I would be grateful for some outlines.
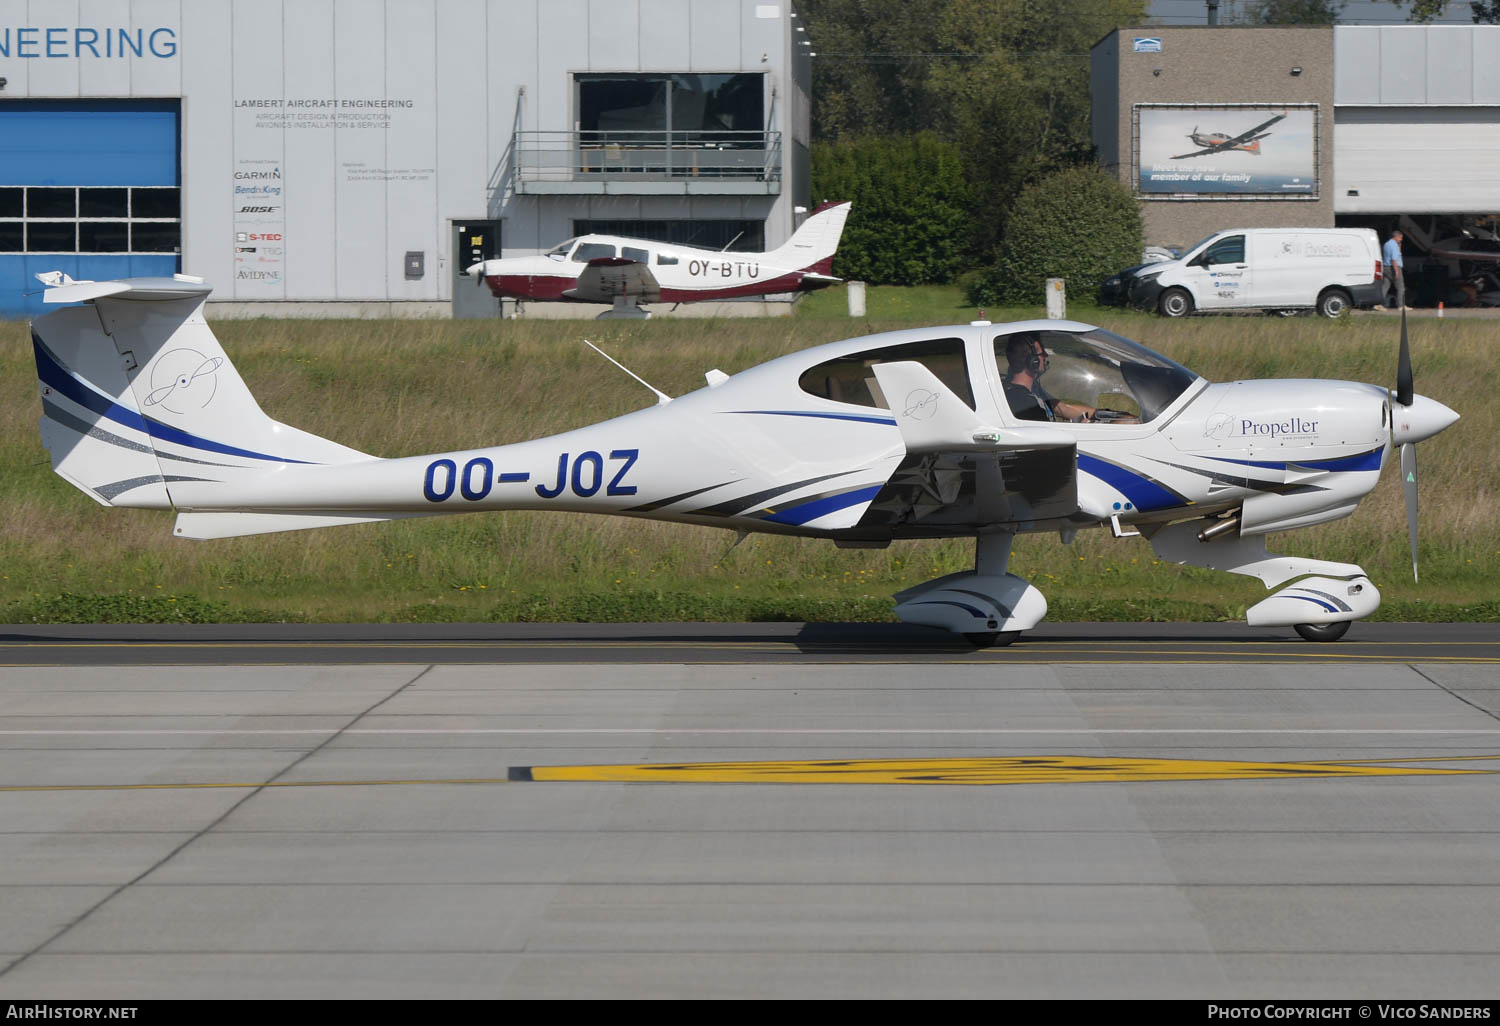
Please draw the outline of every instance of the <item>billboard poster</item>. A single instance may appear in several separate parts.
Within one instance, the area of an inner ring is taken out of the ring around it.
[[[1137,105],[1137,193],[1146,198],[1200,198],[1214,195],[1301,198],[1318,198],[1318,105],[1180,105]]]

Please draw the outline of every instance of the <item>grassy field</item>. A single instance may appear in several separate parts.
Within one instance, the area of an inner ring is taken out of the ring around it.
[[[889,620],[891,592],[972,564],[972,542],[897,543],[885,551],[842,551],[825,542],[753,536],[737,546],[727,531],[568,514],[477,514],[202,543],[173,540],[170,513],[102,509],[51,472],[36,429],[40,411],[26,325],[0,321],[0,622],[206,621],[821,620]],[[956,289],[870,289],[868,319],[850,322],[841,289],[810,296],[793,318],[764,320],[664,319],[646,322],[224,321],[215,330],[268,414],[377,455],[394,456],[498,444],[561,431],[648,405],[650,394],[581,345],[587,336],[670,395],[700,387],[710,367],[732,373],[778,355],[835,339],[899,327],[965,321],[975,316]],[[1385,619],[1500,619],[1500,472],[1486,442],[1497,407],[1497,327],[1489,321],[1425,320],[1412,326],[1417,388],[1463,413],[1460,424],[1422,446],[1422,584],[1412,584],[1399,482],[1391,471],[1352,519],[1272,539],[1271,550],[1360,562],[1383,590]],[[1073,304],[1070,314],[1142,340],[1215,381],[1247,377],[1328,377],[1394,383],[1397,323],[1391,318],[1198,318],[1175,322]],[[1065,547],[1053,535],[1020,538],[1011,567],[1048,594],[1052,619],[1232,619],[1267,593],[1256,580],[1158,564],[1147,544],[1092,530]],[[1037,310],[991,311],[994,321],[1039,315]]]

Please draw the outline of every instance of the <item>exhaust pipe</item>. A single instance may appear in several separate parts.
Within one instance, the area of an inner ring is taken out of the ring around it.
[[[1200,542],[1208,542],[1232,532],[1237,534],[1241,520],[1239,512],[1227,517],[1199,532],[1197,537]]]

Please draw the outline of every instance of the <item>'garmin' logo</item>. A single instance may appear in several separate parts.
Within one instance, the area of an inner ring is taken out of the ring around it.
[[[237,180],[251,180],[268,179],[279,180],[283,177],[278,167],[269,171],[236,171],[233,177]]]

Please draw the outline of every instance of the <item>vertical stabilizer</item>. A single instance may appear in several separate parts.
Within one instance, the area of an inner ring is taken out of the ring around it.
[[[784,245],[768,255],[768,260],[779,266],[790,267],[831,276],[833,257],[837,250],[852,205],[849,200],[835,203],[824,203],[815,210]]]
[[[262,411],[203,318],[202,309],[210,287],[190,279],[131,279],[108,283],[68,283],[49,289],[44,302],[85,302],[36,319],[31,327],[43,407],[42,435],[56,471],[102,504],[169,509],[173,482],[226,482],[291,464],[340,463],[369,458],[364,454],[275,421]]]

